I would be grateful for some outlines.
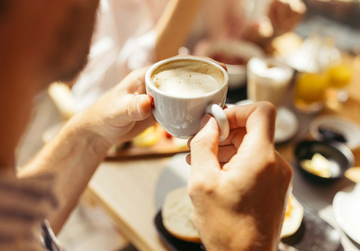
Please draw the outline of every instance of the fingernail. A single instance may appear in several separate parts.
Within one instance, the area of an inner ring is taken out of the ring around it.
[[[202,129],[208,122],[211,118],[211,116],[207,114],[205,114],[201,120],[200,123],[200,129]]]

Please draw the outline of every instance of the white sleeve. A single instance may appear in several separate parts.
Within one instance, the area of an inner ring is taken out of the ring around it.
[[[117,59],[118,65],[121,71],[121,75],[125,76],[133,70],[152,64],[157,61],[156,57],[155,48],[156,38],[157,36],[155,30],[152,30],[139,37],[133,37],[128,39],[121,50]]]

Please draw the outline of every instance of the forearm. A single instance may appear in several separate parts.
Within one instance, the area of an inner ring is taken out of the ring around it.
[[[55,233],[58,233],[65,222],[68,216],[76,205],[78,200],[99,164],[103,159],[110,145],[99,136],[87,130],[87,126],[82,113],[72,118],[64,127],[56,137],[43,148],[31,162],[21,169],[18,175],[20,178],[33,176],[45,172],[51,172],[55,173],[57,180],[55,189],[59,192],[62,200],[61,207],[55,212],[50,220],[52,226]]]
[[[158,60],[162,60],[176,55],[179,48],[184,45],[193,22],[197,14],[203,0],[170,0],[166,8],[158,22],[155,28],[157,34],[156,47],[156,54]]]

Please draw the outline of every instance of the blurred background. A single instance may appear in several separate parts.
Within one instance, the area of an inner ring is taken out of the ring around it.
[[[101,0],[98,13],[98,20],[87,67],[72,83],[53,83],[48,90],[38,95],[28,128],[17,150],[17,166],[22,166],[47,142],[51,139],[66,121],[77,112],[91,105],[104,93],[116,85],[132,70],[152,64],[160,60],[180,54],[206,56],[227,64],[229,76],[228,106],[245,104],[263,100],[271,101],[278,109],[275,142],[280,149],[310,137],[319,141],[326,137],[339,140],[356,154],[360,140],[360,0],[181,0]],[[59,236],[61,242],[70,250],[135,250],[110,218],[91,198],[85,195]],[[113,146],[108,157],[152,155],[155,149],[165,149],[163,153],[169,154],[187,150],[185,143],[175,140],[167,142],[160,137],[171,138],[157,127],[147,131],[125,146]],[[311,126],[315,119],[329,114],[354,125],[351,130],[344,124],[334,128],[333,122],[319,121]],[[352,168],[346,175],[360,181],[359,168]],[[354,167],[360,161],[356,157]]]

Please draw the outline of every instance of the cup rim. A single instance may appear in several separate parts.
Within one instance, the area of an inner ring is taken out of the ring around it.
[[[294,71],[290,66],[283,62],[275,58],[271,57],[260,57],[256,56],[251,58],[250,58],[246,66],[247,66],[247,71],[252,73],[255,74],[251,68],[250,66],[251,62],[252,62],[257,59],[265,62],[268,63],[270,62],[275,64],[281,67],[286,73],[286,79],[292,79],[294,75]],[[267,76],[261,76],[257,75],[257,77],[262,79],[267,80],[274,81],[274,79]],[[285,77],[284,78],[285,80]]]
[[[227,71],[221,66],[213,61],[202,58],[194,57],[174,57],[172,58],[166,59],[158,62],[151,66],[147,71],[145,77],[145,82],[147,87],[151,88],[151,90],[161,95],[173,98],[184,99],[188,100],[209,97],[217,93],[226,87],[229,79]],[[176,61],[180,61],[182,60],[186,60],[199,61],[207,63],[212,65],[221,70],[224,76],[224,81],[221,86],[221,87],[214,91],[205,94],[201,96],[189,97],[172,95],[164,92],[160,90],[154,86],[151,80],[151,76],[152,72],[160,66],[167,63]]]

